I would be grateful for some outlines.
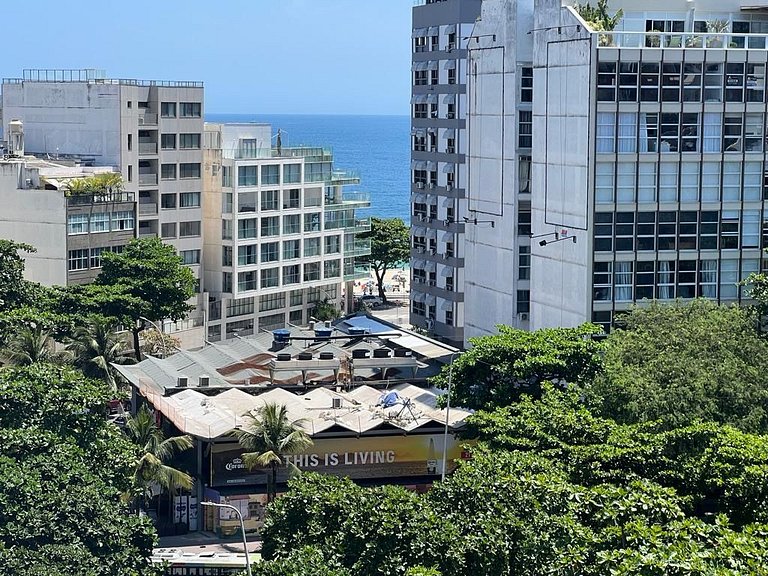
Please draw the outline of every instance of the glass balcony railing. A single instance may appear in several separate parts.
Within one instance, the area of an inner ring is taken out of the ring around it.
[[[342,194],[332,195],[325,196],[325,208],[330,209],[365,208],[370,207],[371,198],[369,192],[346,192]]]
[[[371,223],[370,218],[342,218],[335,220],[326,220],[325,225],[326,230],[342,229],[358,233],[363,232],[371,231]]]
[[[715,48],[742,50],[748,49],[763,50],[768,49],[768,35],[762,34],[727,33],[665,32],[652,31],[648,32],[640,32],[601,31],[592,33],[598,36],[598,47],[603,48],[617,47],[624,48],[684,48],[688,49]]]
[[[345,257],[357,257],[369,255],[371,252],[371,242],[369,238],[364,239],[355,239],[351,246],[345,248]]]

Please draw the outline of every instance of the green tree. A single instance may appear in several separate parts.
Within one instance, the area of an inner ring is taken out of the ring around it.
[[[517,401],[522,394],[539,395],[542,382],[553,381],[561,384],[590,382],[601,369],[601,343],[594,341],[593,336],[601,333],[601,328],[592,324],[585,324],[577,328],[544,329],[531,332],[498,325],[499,334],[469,339],[472,347],[453,361],[452,376],[452,404],[473,409],[506,405]],[[432,383],[447,390],[451,366],[446,364],[438,376],[432,379]]]
[[[608,0],[598,0],[595,8],[588,3],[582,4],[575,4],[574,8],[579,14],[590,26],[594,31],[613,31],[623,16],[623,10],[621,9],[611,16],[608,11]]]
[[[142,341],[141,350],[143,354],[163,358],[172,354],[180,349],[181,343],[180,339],[169,334],[161,332],[154,328],[152,328],[144,331]]]
[[[243,456],[243,462],[248,468],[259,467],[270,468],[271,473],[268,477],[267,492],[270,503],[275,497],[277,486],[277,467],[283,465],[285,455],[301,453],[313,444],[312,440],[301,427],[302,421],[298,420],[290,422],[286,406],[273,403],[267,403],[253,412],[246,415],[247,422],[244,428],[236,433],[240,444],[246,452]]]
[[[101,312],[104,316],[130,320],[136,359],[141,360],[139,333],[147,327],[145,318],[155,322],[165,319],[178,320],[183,318],[194,308],[187,303],[194,294],[195,279],[189,268],[185,267],[173,247],[162,243],[158,238],[133,239],[121,254],[107,253],[103,256],[102,270],[93,285],[96,290],[100,287],[109,287],[128,298],[114,301],[113,294],[107,293],[110,298],[105,301]]]
[[[57,354],[54,349],[54,343],[49,332],[40,325],[34,325],[29,327],[23,326],[18,328],[10,337],[7,344],[0,352],[0,359],[5,364],[17,366],[27,366],[39,362],[61,362],[65,360],[61,354]]]
[[[316,303],[311,312],[312,317],[319,321],[334,320],[340,317],[341,313],[338,307],[331,302],[326,298],[322,301]]]
[[[384,285],[385,274],[388,270],[394,268],[397,264],[408,260],[410,256],[410,240],[409,229],[400,218],[393,218],[385,219],[375,217],[371,218],[371,231],[360,234],[360,238],[371,238],[371,254],[362,258],[361,261],[370,264],[376,276],[379,295],[383,302],[387,301]]]
[[[31,245],[8,240],[0,239],[0,312],[8,311],[30,302],[31,283],[23,279],[24,267],[24,260],[19,252],[33,253],[37,250]]]
[[[613,331],[606,340],[605,371],[588,390],[592,403],[602,415],[627,423],[661,420],[667,427],[679,427],[699,420],[727,423],[746,431],[768,433],[768,375],[761,360],[768,357],[768,342],[756,333],[756,317],[752,311],[734,306],[720,306],[710,301],[702,299],[686,303],[663,304],[653,303],[647,307],[634,309],[622,318],[620,328]]]
[[[135,450],[119,429],[105,421],[106,403],[112,395],[103,383],[88,379],[71,367],[38,363],[26,367],[0,369],[0,441],[3,447],[0,462],[0,573],[27,576],[46,574],[87,574],[95,576],[148,575],[153,573],[149,560],[155,536],[153,525],[148,518],[129,515],[119,496],[129,487]]]
[[[193,447],[193,442],[190,436],[186,435],[167,438],[161,429],[157,426],[153,414],[144,404],[136,415],[128,420],[125,430],[128,436],[139,449],[139,454],[135,465],[133,477],[133,489],[139,492],[141,498],[146,499],[150,492],[153,484],[157,484],[171,495],[178,488],[191,489],[194,481],[190,475],[172,466],[171,462],[178,453]]]
[[[115,371],[111,364],[121,364],[130,363],[134,360],[128,355],[124,339],[115,332],[115,327],[113,323],[101,317],[95,317],[90,320],[87,325],[78,327],[75,331],[66,348],[73,356],[75,365],[79,367],[86,375],[103,380],[113,392],[117,392],[117,387]]]

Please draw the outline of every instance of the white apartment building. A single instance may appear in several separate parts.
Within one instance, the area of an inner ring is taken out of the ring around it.
[[[487,233],[481,238],[467,235],[467,275],[488,287],[508,277],[507,297],[489,298],[466,310],[467,336],[492,332],[496,323],[513,323],[529,297],[530,327],[571,326],[590,320],[609,326],[616,313],[644,300],[707,297],[722,302],[738,302],[744,296],[737,282],[764,267],[766,217],[764,208],[766,107],[765,72],[768,61],[768,5],[760,1],[719,0],[611,2],[610,11],[624,10],[615,31],[592,31],[571,7],[559,0],[537,0],[534,5],[502,0],[484,0],[482,15],[473,33],[480,45],[470,42],[470,94],[469,215],[474,218],[474,197],[500,207],[509,197],[518,200],[518,208],[491,215],[495,230],[510,232],[517,224],[517,235]],[[530,260],[518,251],[525,239],[527,220],[518,190],[531,174]],[[521,96],[524,87],[520,67],[527,62],[523,50],[531,50],[533,69],[532,114],[527,115]],[[494,249],[518,254],[492,266],[486,259]],[[524,172],[523,138],[531,134],[531,168]],[[466,287],[468,303],[489,294]],[[520,277],[523,266],[531,266],[528,292]]]
[[[467,38],[479,13],[481,0],[424,0],[415,4],[412,13],[412,118],[411,157],[412,161],[411,218],[412,251],[411,256],[411,324],[428,330],[433,336],[454,344],[461,344],[464,338],[464,313],[465,255],[463,245],[466,211],[466,147],[465,122],[467,106],[466,83]]]
[[[371,206],[368,193],[344,191],[346,187],[359,184],[359,176],[334,169],[332,151],[319,147],[284,148],[281,142],[274,140],[269,124],[206,124],[205,287],[209,296],[207,339],[211,342],[283,327],[288,324],[303,325],[309,322],[315,303],[325,300],[340,305],[346,282],[346,307],[352,307],[352,281],[367,276],[367,271],[355,266],[355,258],[370,253],[370,240],[355,239],[355,234],[370,230],[370,219],[356,217],[356,210]]]
[[[123,176],[125,191],[134,195],[137,205],[136,236],[158,235],[166,242],[172,244],[199,279],[202,249],[202,176],[203,86],[201,82],[152,81],[108,78],[99,70],[24,70],[22,78],[5,78],[2,84],[2,114],[5,129],[13,119],[23,122],[27,151],[46,159],[76,156],[83,164],[115,167]]]

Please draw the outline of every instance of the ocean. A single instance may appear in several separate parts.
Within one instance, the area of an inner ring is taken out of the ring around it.
[[[297,146],[304,145],[330,147],[333,151],[335,168],[356,171],[362,180],[357,190],[369,192],[371,196],[371,209],[361,214],[382,217],[399,217],[409,223],[410,183],[410,118],[406,116],[316,115],[206,114],[205,119],[210,122],[259,122],[272,124],[273,135],[281,128],[283,146]]]

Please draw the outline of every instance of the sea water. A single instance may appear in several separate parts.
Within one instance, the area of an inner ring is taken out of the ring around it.
[[[335,168],[357,172],[361,178],[360,186],[348,189],[370,192],[371,198],[371,210],[359,212],[361,216],[399,217],[409,224],[410,186],[410,118],[406,116],[320,115],[270,115],[248,114],[212,114],[206,114],[206,121],[223,123],[250,122],[270,123],[274,135],[279,128],[282,133],[282,146],[293,147],[302,145],[329,147],[333,150]]]

